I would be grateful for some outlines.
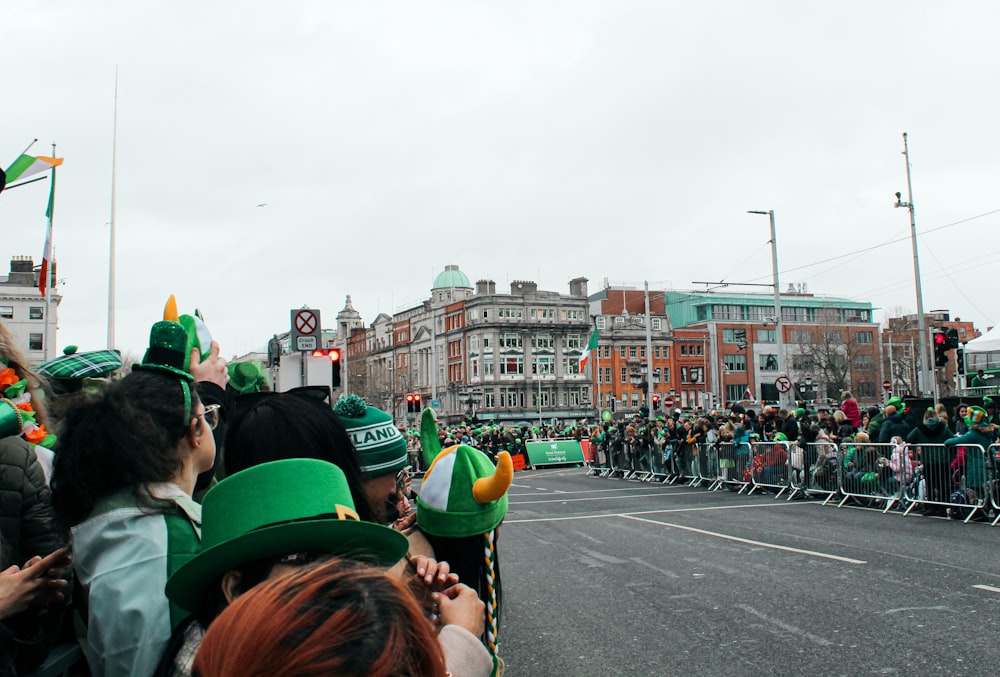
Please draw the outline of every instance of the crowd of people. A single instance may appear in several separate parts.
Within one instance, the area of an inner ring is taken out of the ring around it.
[[[636,419],[605,425],[590,431],[596,464],[632,471],[662,474],[673,479],[699,478],[707,473],[724,481],[747,482],[779,488],[795,485],[801,489],[794,497],[805,499],[835,491],[889,497],[905,491],[908,497],[919,501],[922,513],[929,515],[963,515],[962,511],[949,510],[949,504],[974,504],[998,488],[991,481],[999,466],[994,445],[997,441],[996,405],[990,396],[983,397],[982,406],[959,404],[952,417],[943,403],[915,413],[900,397],[891,398],[884,408],[875,405],[862,409],[848,391],[844,393],[840,407],[810,411],[803,406],[792,410],[765,405],[759,412],[737,404],[723,414],[713,412],[700,416],[675,414],[650,421]],[[990,504],[976,519],[988,519]]]
[[[253,379],[236,379],[198,317],[178,316],[171,301],[162,321],[153,324],[145,357],[127,373],[101,380],[45,376],[29,367],[8,330],[0,324],[0,389],[0,536],[4,569],[0,571],[0,676],[24,674],[40,665],[56,642],[77,642],[93,676],[150,675],[232,677],[252,675],[485,676],[503,672],[498,650],[502,601],[498,539],[513,471],[509,453],[492,447],[489,456],[467,440],[439,436],[432,412],[424,412],[417,459],[410,459],[414,447],[388,414],[349,394],[332,403],[330,389],[307,387],[284,393],[261,391]],[[413,460],[425,470],[419,495],[409,483]]]

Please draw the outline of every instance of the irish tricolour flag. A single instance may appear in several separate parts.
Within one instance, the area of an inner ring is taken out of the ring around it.
[[[26,178],[29,176],[49,170],[63,163],[63,159],[39,156],[35,157],[23,154],[6,170],[6,180],[8,184],[12,183],[19,178]]]
[[[590,357],[592,353],[597,351],[598,347],[598,334],[596,325],[587,344],[586,348],[582,354],[580,360],[580,368],[581,372],[585,369]]]

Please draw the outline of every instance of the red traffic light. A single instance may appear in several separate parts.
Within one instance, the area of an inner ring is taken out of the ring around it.
[[[341,351],[338,349],[329,349],[329,357],[332,362],[338,362],[341,357]]]
[[[947,339],[945,332],[935,332],[934,337],[935,344],[940,345],[946,343]]]
[[[324,350],[318,349],[312,351],[312,357],[322,357],[326,354]]]
[[[418,403],[421,401],[421,394],[417,393],[414,393],[413,396],[414,401]]]
[[[406,402],[411,403],[415,400],[415,396],[417,398],[420,396],[416,396],[412,393],[407,393],[406,396]]]

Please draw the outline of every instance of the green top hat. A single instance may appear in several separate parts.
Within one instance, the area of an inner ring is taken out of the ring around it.
[[[18,435],[22,432],[23,424],[23,420],[21,412],[14,403],[14,402],[6,398],[0,398],[0,438],[16,435]]]
[[[206,493],[202,507],[203,551],[180,567],[169,579],[166,586],[166,595],[182,608],[193,611],[199,606],[206,588],[212,581],[233,568],[260,559],[299,552],[326,553],[357,557],[390,567],[406,554],[408,547],[406,536],[385,526],[359,520],[345,475],[337,465],[315,459],[284,459],[248,468],[223,480]]]
[[[230,362],[227,366],[229,377],[229,385],[242,394],[260,392],[266,382],[260,367],[256,362]]]

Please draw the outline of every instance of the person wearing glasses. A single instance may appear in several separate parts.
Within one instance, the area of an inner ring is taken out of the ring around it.
[[[169,603],[163,590],[169,575],[201,550],[201,507],[192,498],[197,476],[213,467],[216,448],[212,430],[218,424],[219,406],[203,404],[187,364],[186,331],[178,322],[166,320],[153,325],[148,352],[131,373],[99,394],[86,397],[65,413],[53,469],[52,500],[58,521],[71,532],[74,569],[79,587],[75,603],[86,626],[84,652],[93,676],[151,675],[173,629],[188,613]]]

